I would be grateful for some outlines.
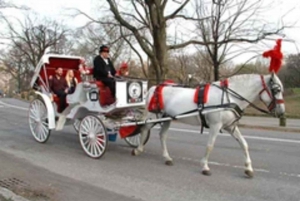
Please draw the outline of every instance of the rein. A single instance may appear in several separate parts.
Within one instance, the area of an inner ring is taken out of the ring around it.
[[[227,87],[226,88],[218,86],[219,85],[213,84],[211,85],[215,86],[220,89],[227,92],[228,93],[232,95],[240,100],[244,101],[248,103],[249,103],[250,106],[259,111],[263,113],[271,115],[272,114],[268,111],[257,106],[245,98],[243,97],[239,94],[233,90]]]

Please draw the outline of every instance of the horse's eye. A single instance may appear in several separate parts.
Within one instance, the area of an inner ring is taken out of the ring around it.
[[[280,87],[273,87],[272,90],[274,94],[275,92],[275,94],[280,92],[281,91]]]

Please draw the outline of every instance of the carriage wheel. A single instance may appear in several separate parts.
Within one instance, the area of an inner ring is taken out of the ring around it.
[[[139,134],[129,137],[124,138],[125,142],[130,146],[134,148],[137,148],[140,143],[141,135],[142,134]],[[144,145],[147,143],[150,137],[150,129],[147,134],[146,139],[144,143]]]
[[[51,130],[49,128],[48,124],[48,120],[47,116],[48,114],[47,109],[43,101],[39,99],[36,99],[32,101],[29,107],[28,117],[29,121],[29,126],[32,134],[35,140],[41,143],[44,143],[49,139]]]
[[[81,121],[78,119],[76,119],[73,124],[73,126],[76,132],[78,133]]]
[[[84,117],[81,122],[79,126],[79,139],[82,147],[85,153],[92,158],[99,158],[103,156],[106,150],[108,142],[106,129],[102,121],[96,116],[92,115],[87,115],[89,116]]]

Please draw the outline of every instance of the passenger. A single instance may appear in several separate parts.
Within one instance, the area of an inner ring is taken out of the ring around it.
[[[129,72],[127,63],[123,62],[120,67],[116,74],[118,76],[122,76],[120,77],[124,76],[128,76]]]
[[[93,64],[94,64],[93,74],[94,78],[98,81],[100,81],[109,88],[113,97],[115,97],[115,92],[116,90],[114,77],[116,73],[116,71],[109,57],[109,49],[107,46],[103,45],[100,47],[99,54],[99,55],[95,57]]]
[[[69,88],[66,79],[62,76],[63,72],[62,68],[61,67],[57,67],[55,71],[55,76],[50,77],[49,80],[50,90],[59,97],[60,103],[60,108],[62,112],[67,106],[66,103],[66,95],[68,94]]]
[[[74,93],[76,87],[78,83],[78,81],[76,77],[74,77],[74,73],[73,70],[68,70],[65,78],[68,85],[69,89],[68,93],[70,94]]]

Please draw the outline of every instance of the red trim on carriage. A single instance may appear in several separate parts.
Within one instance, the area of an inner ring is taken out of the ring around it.
[[[124,138],[128,136],[134,132],[137,128],[138,127],[134,125],[132,126],[124,126],[119,128],[119,133],[121,138]]]

